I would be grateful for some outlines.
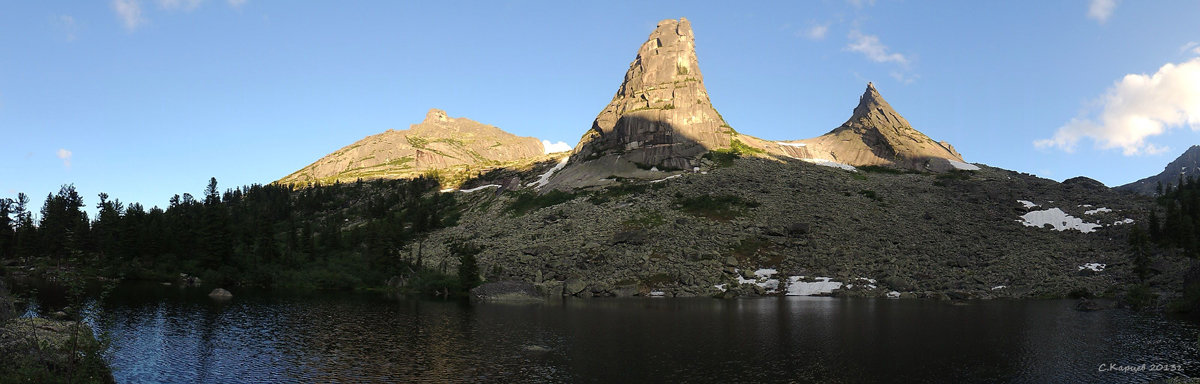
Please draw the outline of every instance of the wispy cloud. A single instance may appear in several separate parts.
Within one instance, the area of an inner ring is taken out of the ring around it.
[[[192,11],[199,7],[203,2],[203,0],[156,0],[160,8],[170,11]]]
[[[72,152],[66,149],[60,149],[56,153],[57,157],[63,161],[64,167],[70,169],[71,165]]]
[[[1109,88],[1096,102],[1103,109],[1092,117],[1085,111],[1058,129],[1052,138],[1035,141],[1035,145],[1040,148],[1056,147],[1068,152],[1073,152],[1075,146],[1082,138],[1090,138],[1099,149],[1121,148],[1124,156],[1159,153],[1168,149],[1146,142],[1147,138],[1162,134],[1175,127],[1188,126],[1194,131],[1200,129],[1200,57],[1178,64],[1166,64],[1153,74],[1129,74]]]
[[[131,31],[135,30],[146,22],[142,10],[139,0],[113,0],[112,6],[117,15],[127,30]]]
[[[875,0],[847,0],[847,2],[856,8],[862,8],[866,6],[872,6],[875,4]]]
[[[1105,23],[1111,16],[1117,5],[1118,0],[1091,0],[1088,7],[1087,17],[1096,20],[1100,23]]]
[[[72,41],[76,40],[78,27],[74,17],[69,15],[61,15],[54,17],[53,22],[54,26],[63,32],[67,41]]]
[[[239,8],[247,2],[247,0],[227,0],[228,4],[233,7],[235,8]]]
[[[873,61],[882,63],[889,62],[895,62],[904,65],[908,65],[908,58],[899,53],[889,52],[889,48],[885,45],[881,43],[878,37],[874,35],[866,35],[857,30],[852,30],[849,35],[850,43],[844,48],[849,51],[861,53],[869,59]]]
[[[569,151],[573,149],[572,146],[562,141],[555,142],[553,143],[548,140],[542,140],[543,147],[546,154],[559,152]]]
[[[1185,54],[1190,53],[1200,55],[1200,43],[1192,41],[1181,46],[1179,50],[1181,54]]]
[[[830,23],[815,25],[806,29],[797,32],[797,35],[813,40],[821,40],[825,38],[829,30]]]
[[[899,71],[893,71],[889,73],[892,78],[901,83],[906,84],[911,84],[915,82],[920,76],[916,74],[906,73]]]

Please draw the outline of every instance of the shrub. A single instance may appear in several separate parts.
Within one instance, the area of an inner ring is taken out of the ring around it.
[[[677,196],[674,203],[685,213],[717,220],[729,220],[741,216],[745,209],[759,207],[759,203],[749,199],[744,199],[738,196],[730,195],[715,196],[707,195],[688,197]]]
[[[519,216],[534,210],[560,204],[571,200],[575,198],[575,194],[557,190],[553,190],[543,194],[538,194],[535,192],[522,191],[517,193],[515,197],[508,207],[508,211],[515,216]]]

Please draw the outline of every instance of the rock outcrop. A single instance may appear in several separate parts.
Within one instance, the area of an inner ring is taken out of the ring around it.
[[[921,171],[942,171],[958,168],[975,168],[964,163],[960,154],[948,143],[935,141],[912,127],[910,123],[888,104],[872,84],[869,83],[850,119],[837,128],[822,136],[790,143],[793,147],[802,148],[807,156],[834,161],[855,166],[884,166]]]
[[[438,109],[430,109],[422,123],[413,125],[407,130],[392,130],[367,137],[326,156],[278,181],[284,184],[332,183],[336,180],[347,182],[362,179],[415,177],[428,171],[454,168],[498,166],[504,163],[542,156],[544,149],[542,143],[534,137],[519,137],[493,126],[484,124],[465,118],[454,118],[447,116],[446,112]]]
[[[683,18],[660,21],[645,43],[640,47],[613,99],[600,113],[572,152],[570,165],[588,164],[614,174],[628,173],[653,167],[663,170],[691,169],[702,155],[713,149],[730,147],[734,132],[712,106],[705,88],[696,53],[694,36],[689,20]],[[564,177],[570,177],[573,172],[563,172]]]
[[[1164,188],[1169,185],[1178,185],[1181,178],[1200,178],[1200,146],[1193,145],[1177,158],[1168,164],[1161,173],[1127,184],[1116,187],[1114,189],[1134,192],[1143,195],[1154,196],[1160,183]]]

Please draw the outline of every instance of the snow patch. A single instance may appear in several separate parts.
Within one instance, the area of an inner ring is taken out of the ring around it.
[[[666,181],[672,179],[682,177],[682,174],[677,174],[675,175],[666,177],[661,179],[653,180],[649,181],[649,183],[657,183]]]
[[[788,279],[787,291],[786,295],[791,296],[811,296],[821,294],[828,294],[837,289],[841,288],[842,283],[834,281],[829,277],[816,277],[814,282],[804,282],[800,281],[806,276],[790,276]]]
[[[849,171],[857,171],[857,169],[853,166],[841,163],[826,159],[812,158],[807,158],[805,159],[800,159],[803,161],[818,165],[830,167],[838,168]]]
[[[726,292],[728,290],[727,288],[727,284],[716,284],[718,285],[714,285],[714,287],[722,292]]]
[[[1102,226],[1101,224],[1091,223],[1084,222],[1082,219],[1071,216],[1067,214],[1058,208],[1050,208],[1050,209],[1038,211],[1031,211],[1022,216],[1020,221],[1023,225],[1033,227],[1042,227],[1047,224],[1051,225],[1055,231],[1064,231],[1069,229],[1073,229],[1085,233],[1095,232],[1095,229]]]
[[[1004,285],[1001,285],[993,287],[992,286],[991,290],[998,290],[1008,288]]]
[[[438,192],[444,193],[447,193],[456,191],[456,189],[454,188],[446,188],[448,189],[443,189]]]
[[[1017,202],[1023,205],[1026,209],[1035,207],[1039,206],[1039,205],[1027,200],[1017,200]]]
[[[1094,209],[1090,210],[1084,212],[1085,215],[1091,215],[1099,213],[1114,212],[1111,209],[1104,207]]]
[[[545,186],[549,182],[549,178],[556,172],[564,168],[567,163],[570,157],[568,156],[562,159],[557,165],[546,172],[539,176],[538,180],[537,180],[526,185],[528,186],[532,186],[536,189],[540,189]]]
[[[780,281],[771,277],[778,273],[777,270],[768,268],[763,268],[755,271],[754,274],[755,278],[751,279],[744,278],[739,274],[737,277],[739,285],[744,284],[754,284],[767,290],[767,293],[775,293],[778,288],[779,290]],[[737,268],[734,273],[740,272]]]
[[[958,170],[962,170],[973,171],[980,170],[981,168],[975,165],[963,162],[952,160],[947,159],[947,160],[951,166]]]
[[[654,291],[649,292],[649,296],[652,297],[665,297],[665,292],[656,290]]]
[[[1115,225],[1130,224],[1134,223],[1134,220],[1130,218],[1126,218],[1126,219],[1116,221],[1112,224]]]
[[[1087,269],[1096,272],[1102,272],[1105,268],[1107,264],[1099,263],[1087,263],[1077,268],[1080,271]]]
[[[473,192],[489,188],[497,188],[501,187],[500,185],[496,184],[488,184],[490,185],[486,185],[469,189],[461,190],[457,192],[468,193]]]
[[[891,292],[887,292],[886,297],[890,299],[899,299],[901,295],[901,293],[897,291],[889,291]]]

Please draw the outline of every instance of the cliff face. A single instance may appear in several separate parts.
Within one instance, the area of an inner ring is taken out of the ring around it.
[[[427,114],[424,121],[405,130],[392,130],[367,137],[326,156],[278,181],[278,183],[306,184],[318,182],[329,183],[339,180],[345,182],[361,179],[413,177],[431,170],[471,166],[494,166],[508,162],[541,156],[544,150],[541,141],[532,137],[519,137],[495,127],[463,118],[454,118],[447,116],[446,112],[438,109],[431,109]]]
[[[873,85],[869,83],[850,119],[836,129],[819,137],[799,141],[812,156],[855,166],[887,166],[922,171],[943,171],[956,168],[952,162],[962,164],[963,159],[949,143],[935,141],[912,127],[910,123],[885,101]]]
[[[1200,146],[1193,145],[1176,159],[1169,163],[1161,173],[1124,185],[1116,187],[1113,189],[1129,191],[1148,196],[1155,196],[1157,188],[1160,182],[1164,188],[1168,185],[1178,185],[1181,177],[1184,179],[1191,178],[1200,178]]]
[[[678,20],[662,20],[639,49],[613,99],[600,113],[573,152],[571,163],[580,163],[608,156],[617,156],[635,163],[669,169],[688,169],[697,164],[696,160],[711,149],[729,147],[732,131],[710,103],[695,51],[695,41],[690,22],[682,18]]]

